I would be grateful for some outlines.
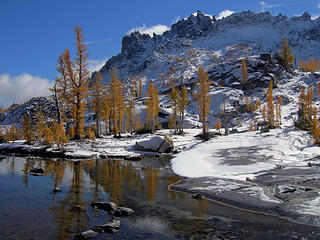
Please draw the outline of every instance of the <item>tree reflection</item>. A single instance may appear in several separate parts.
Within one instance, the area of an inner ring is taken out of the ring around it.
[[[65,171],[69,164],[69,169],[72,173],[71,184],[66,196],[63,200],[53,201],[53,205],[51,209],[56,219],[57,224],[57,239],[65,239],[70,238],[70,233],[78,233],[82,231],[88,224],[88,219],[85,211],[77,210],[73,208],[76,205],[85,206],[88,204],[82,198],[85,192],[85,189],[83,175],[83,165],[80,161],[66,163],[62,161],[54,161],[53,166],[49,166],[53,163],[47,165],[47,170],[51,169],[52,173],[54,177],[54,185],[61,184]]]

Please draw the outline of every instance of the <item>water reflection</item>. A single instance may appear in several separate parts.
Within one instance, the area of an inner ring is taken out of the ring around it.
[[[51,203],[48,207],[49,212],[54,218],[56,225],[56,236],[60,239],[68,239],[75,233],[79,233],[88,227],[89,221],[88,211],[75,210],[73,207],[77,205],[85,207],[90,211],[89,202],[100,200],[105,201],[112,201],[119,205],[123,205],[128,195],[137,196],[144,199],[150,206],[156,197],[159,190],[158,186],[160,170],[149,165],[145,165],[139,162],[129,162],[118,160],[94,159],[87,161],[44,160],[40,158],[23,158],[12,156],[0,158],[0,168],[7,169],[10,173],[12,180],[16,175],[20,176],[26,190],[29,187],[31,178],[37,181],[42,181],[44,177],[49,180],[50,191],[60,186],[63,190],[61,193],[46,192],[51,199]],[[34,177],[29,174],[31,169],[40,167],[44,169],[44,173],[42,177]],[[184,196],[171,192],[164,195],[168,195],[175,199]],[[165,182],[168,184],[178,179],[171,175]],[[96,210],[95,215],[98,215]]]
[[[219,205],[203,200],[195,200],[186,194],[166,190],[169,184],[177,182],[178,178],[171,173],[168,167],[169,159],[146,158],[138,162],[131,162],[119,160],[94,159],[87,161],[65,161],[60,159],[52,160],[31,157],[0,156],[0,239],[72,239],[75,234],[91,228],[110,220],[112,216],[106,212],[93,209],[89,206],[92,201],[113,201],[119,205],[132,208],[137,211],[133,217],[121,219],[121,230],[115,235],[115,239],[127,238],[132,239],[137,237],[152,239],[161,239],[184,238],[188,239],[213,235],[222,232],[238,231],[241,239],[252,238],[259,238],[267,233],[275,239],[279,236],[289,236],[293,231],[296,236],[302,236],[306,233],[317,233],[313,229],[292,224],[279,219],[251,214]],[[29,175],[30,170],[37,167],[44,168],[44,175],[39,177]],[[61,188],[63,192],[55,193],[51,190],[57,187]],[[242,231],[251,225],[250,234]],[[109,236],[101,235],[101,240]]]

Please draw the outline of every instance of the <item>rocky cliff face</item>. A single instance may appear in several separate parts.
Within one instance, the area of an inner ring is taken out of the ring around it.
[[[165,82],[171,76],[176,79],[182,79],[187,82],[194,77],[198,66],[203,66],[212,72],[218,63],[228,64],[245,57],[266,53],[274,54],[280,49],[282,37],[287,38],[297,58],[307,59],[311,56],[316,56],[320,54],[320,19],[312,20],[310,15],[306,12],[302,16],[289,18],[280,14],[274,17],[269,12],[261,13],[248,12],[235,13],[228,17],[218,20],[213,16],[206,15],[198,11],[190,16],[173,24],[170,30],[160,35],[151,36],[137,32],[132,33],[124,37],[122,41],[122,49],[120,54],[111,58],[100,71],[106,83],[110,80],[109,71],[113,66],[118,69],[120,79],[127,80],[132,74],[139,74],[146,85],[151,80],[156,82],[161,90],[165,90],[167,84]]]

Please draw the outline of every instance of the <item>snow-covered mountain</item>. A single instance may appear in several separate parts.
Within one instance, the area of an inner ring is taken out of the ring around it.
[[[267,53],[273,55],[280,49],[282,38],[286,37],[297,59],[307,60],[311,56],[318,56],[320,52],[320,19],[312,20],[310,15],[306,11],[302,16],[289,18],[280,14],[273,17],[269,12],[255,13],[250,11],[237,13],[218,20],[213,16],[206,15],[199,11],[181,20],[172,25],[170,30],[165,32],[161,35],[155,35],[151,36],[137,32],[133,32],[122,39],[122,49],[120,54],[111,58],[100,70],[106,83],[110,80],[109,71],[113,67],[117,68],[121,80],[128,82],[133,74],[139,74],[145,84],[151,80],[156,82],[160,90],[165,90],[168,85],[168,80],[170,76],[177,80],[177,84],[181,82],[181,76],[183,83],[193,81],[198,66],[204,66],[208,71],[214,73],[217,77],[217,68],[222,75],[224,66],[231,65],[239,59]]]
[[[214,83],[211,93],[212,98],[211,111],[209,119],[213,123],[219,113],[222,100],[226,96],[226,104],[231,116],[236,119],[239,114],[234,108],[235,103],[241,107],[245,107],[245,96],[249,96],[252,100],[256,97],[261,98],[263,103],[264,91],[270,80],[275,80],[279,85],[279,89],[274,91],[283,91],[285,95],[290,89],[281,89],[281,85],[295,77],[295,92],[293,96],[284,96],[284,104],[292,101],[297,102],[291,97],[298,96],[300,89],[299,81],[306,82],[306,75],[297,71],[293,75],[283,71],[274,55],[281,48],[282,38],[286,37],[297,59],[307,60],[311,56],[320,56],[320,19],[313,20],[309,14],[305,12],[302,16],[289,18],[282,15],[272,16],[269,12],[261,13],[247,12],[235,13],[227,17],[218,20],[213,16],[206,15],[199,11],[181,20],[172,25],[170,30],[165,32],[161,35],[155,35],[151,36],[137,32],[132,33],[123,38],[121,53],[111,58],[100,70],[106,84],[110,79],[109,70],[116,66],[120,79],[129,87],[132,83],[132,75],[137,74],[138,78],[143,80],[144,93],[148,82],[153,80],[163,94],[171,88],[170,77],[174,80],[176,85],[187,84],[192,91],[197,78],[197,68],[203,65]],[[33,117],[40,107],[47,113],[48,117],[53,118],[55,114],[55,108],[50,98],[35,98],[0,117],[0,125],[10,125],[12,121],[16,122],[23,117],[24,113],[29,111]],[[190,93],[190,102],[186,112],[186,127],[192,127],[200,125],[197,113],[197,105]],[[248,68],[249,78],[245,90],[240,83],[240,68],[242,59],[246,60]],[[166,122],[171,111],[167,97],[163,95],[161,99],[162,110],[160,116],[160,121]],[[136,111],[140,113],[140,118],[143,122],[145,116],[145,107],[139,99],[136,104]],[[93,122],[93,115],[88,115],[86,123]],[[214,86],[222,86],[225,88],[214,88]],[[310,75],[313,81],[318,80]]]

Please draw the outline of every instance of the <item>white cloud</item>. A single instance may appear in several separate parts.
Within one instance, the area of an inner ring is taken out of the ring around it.
[[[320,8],[320,3],[318,3],[317,8]]]
[[[314,20],[320,17],[320,14],[313,14],[311,17],[312,20]]]
[[[261,1],[259,3],[261,6],[261,12],[264,12],[266,9],[271,8],[277,7],[284,6],[284,4],[276,4],[270,5],[265,2]]]
[[[133,32],[138,31],[143,34],[147,34],[151,36],[152,37],[154,33],[158,35],[160,35],[164,32],[169,30],[170,28],[168,26],[159,24],[157,25],[153,25],[155,26],[148,27],[145,25],[144,25],[140,27],[133,28],[128,31],[127,34],[131,34]]]
[[[107,62],[108,58],[103,58],[105,59],[97,60],[88,60],[88,63],[87,70],[91,73],[95,71],[97,71],[101,69],[105,64]]]
[[[224,11],[220,12],[217,18],[217,19],[221,19],[229,16],[234,13],[234,11],[228,10],[222,10]]]
[[[38,96],[46,96],[50,95],[49,87],[51,87],[50,80],[42,78],[37,76],[33,76],[27,73],[24,73],[20,75],[13,77],[8,74],[0,74],[0,103],[3,107],[7,107],[14,103],[22,103],[30,98]]]
[[[86,42],[87,45],[95,44],[109,42],[113,40],[109,38],[105,38],[107,39],[97,40],[95,40]]]

